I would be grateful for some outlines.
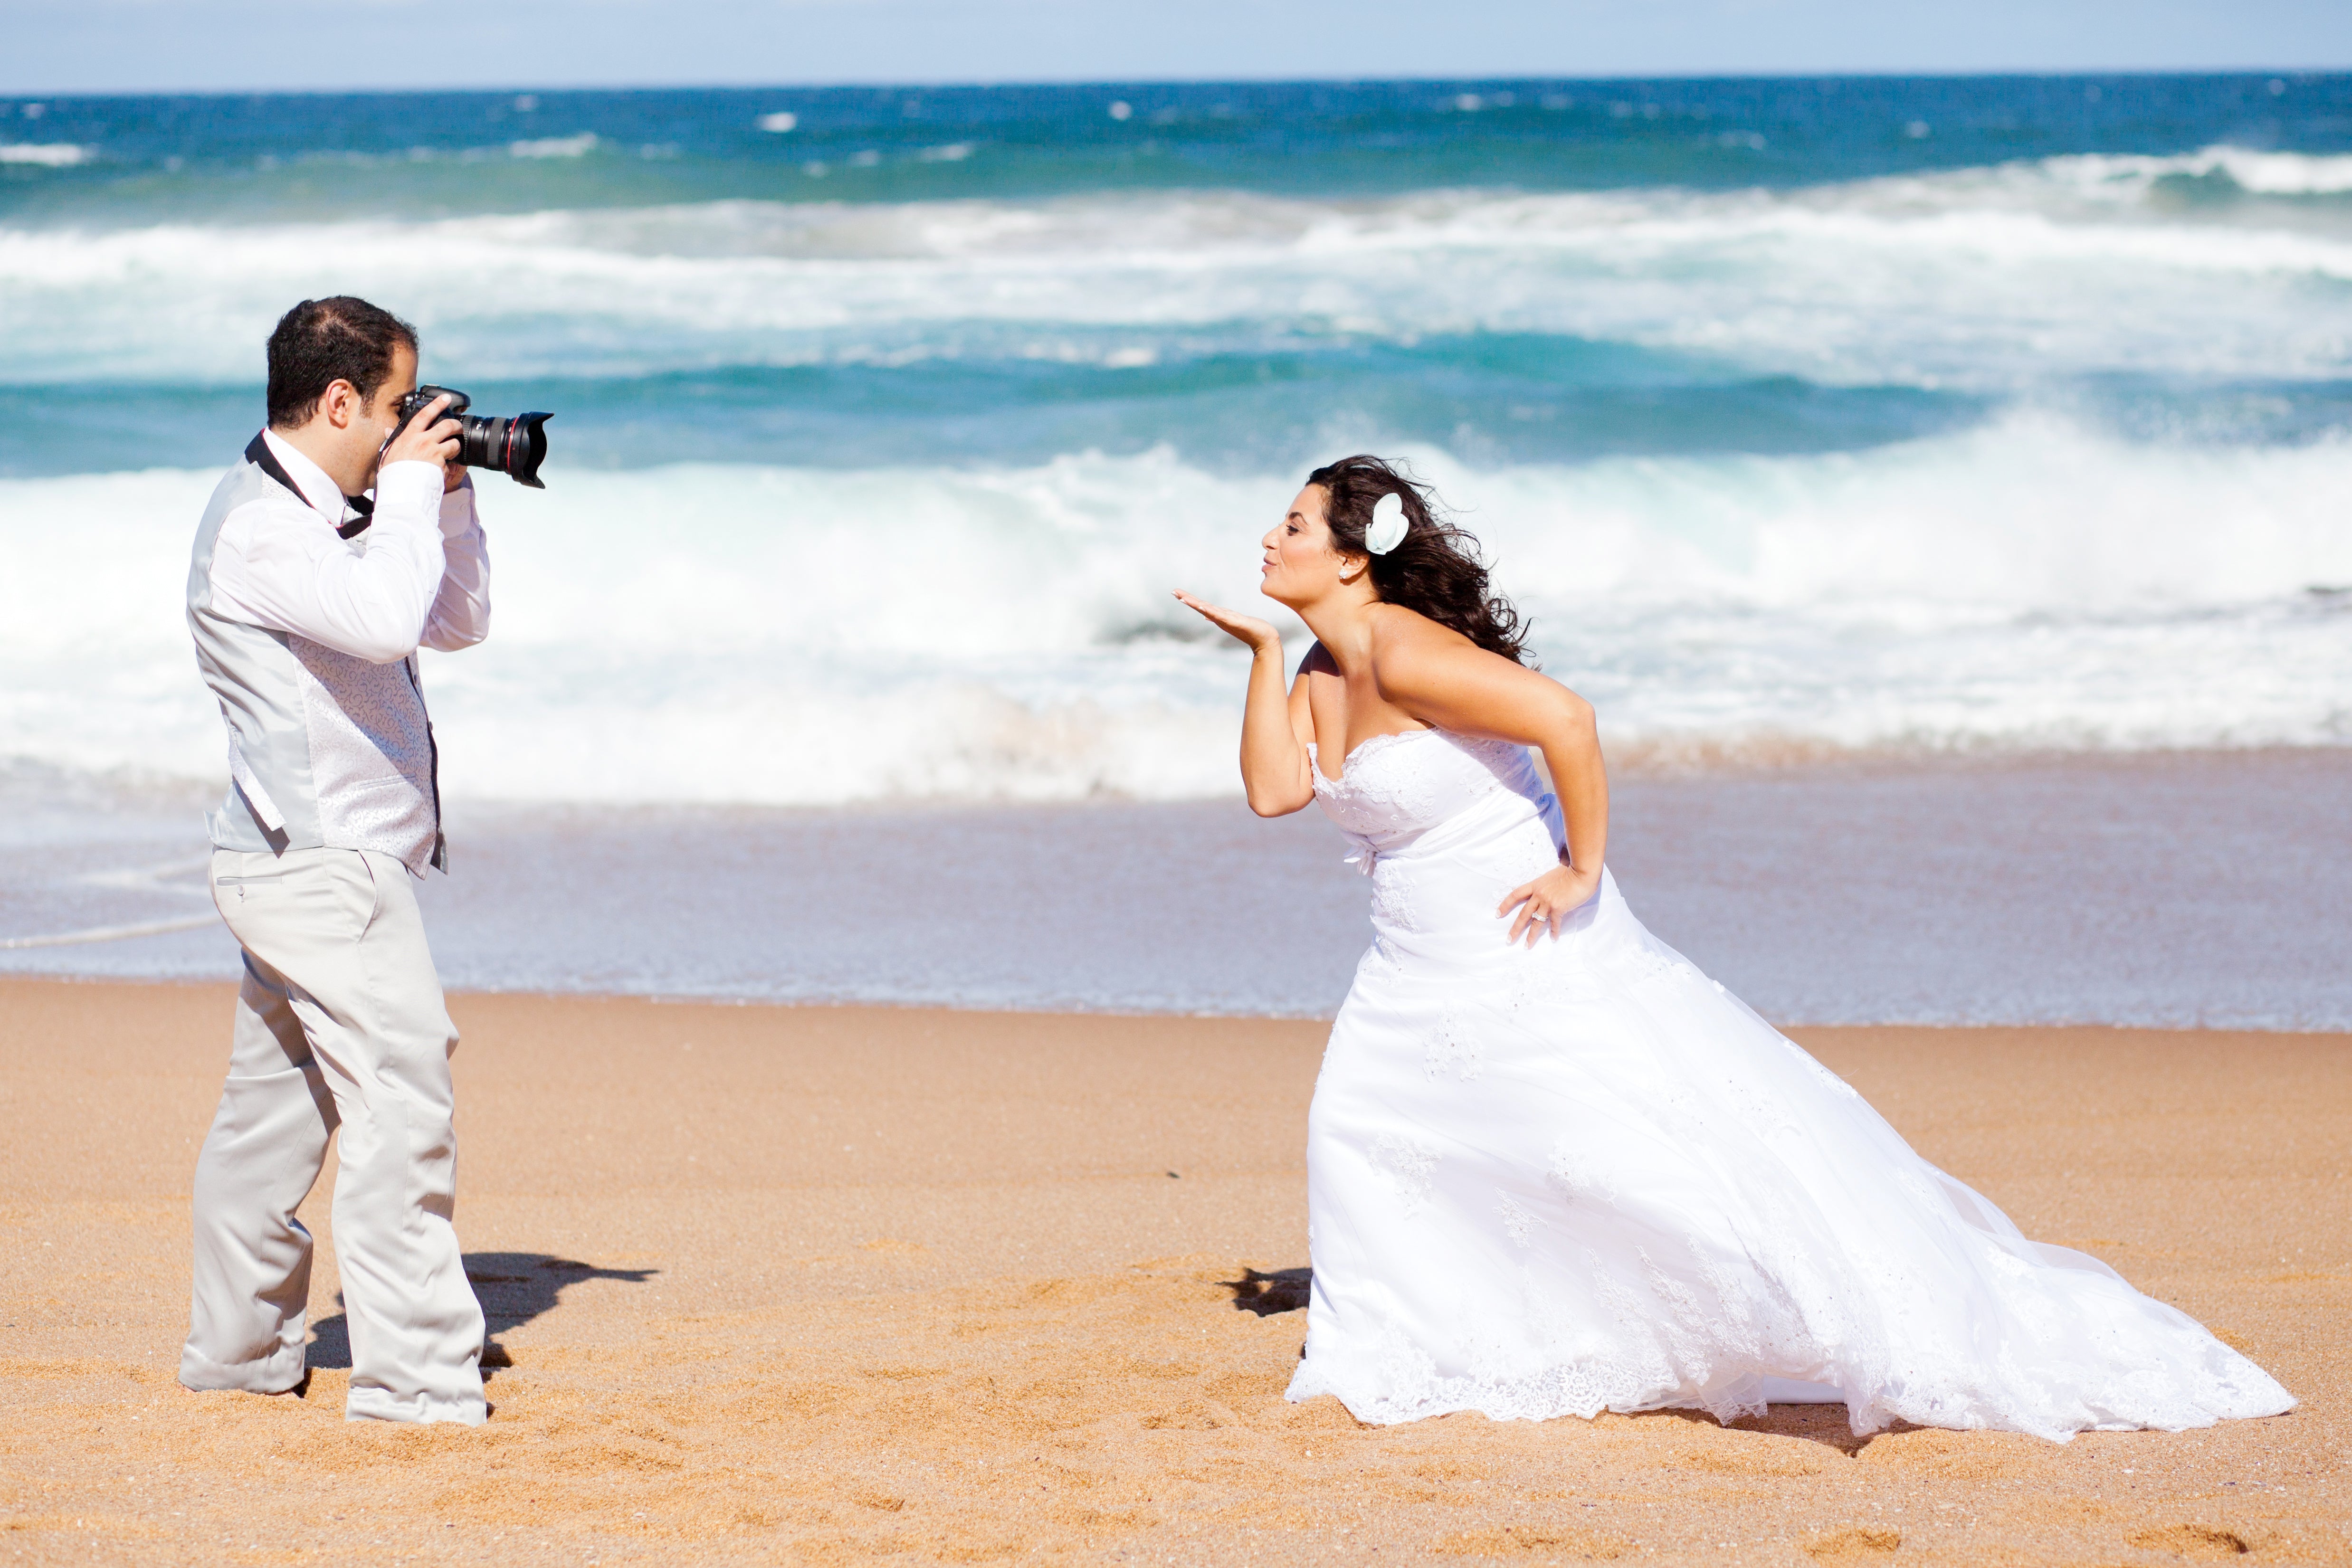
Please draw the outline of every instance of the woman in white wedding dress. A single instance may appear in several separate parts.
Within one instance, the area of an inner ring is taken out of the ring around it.
[[[1241,758],[1250,804],[1264,816],[1321,803],[1369,874],[1375,939],[1335,1020],[1308,1120],[1311,1303],[1306,1348],[1288,1397],[1334,1394],[1361,1420],[1389,1424],[1465,1409],[1503,1419],[1695,1406],[1726,1421],[1778,1401],[1844,1402],[1857,1435],[1895,1423],[2025,1432],[2061,1441],[2084,1429],[2186,1428],[2290,1409],[2294,1399],[2260,1368],[2084,1253],[2029,1240],[1988,1200],[1922,1159],[1852,1089],[1642,926],[1604,867],[1608,790],[1590,705],[1521,663],[1517,614],[1490,592],[1472,539],[1433,514],[1421,489],[1378,459],[1357,456],[1317,471],[1264,543],[1264,592],[1299,614],[1317,639],[1286,695],[1280,636],[1271,625],[1180,593],[1178,598],[1254,650]],[[1541,750],[1559,795],[1547,794],[1528,747]]]

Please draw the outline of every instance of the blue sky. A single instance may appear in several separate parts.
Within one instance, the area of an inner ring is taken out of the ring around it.
[[[1114,0],[0,0],[0,93],[675,84],[1632,75],[2352,68],[2352,0],[1188,0],[1184,5]]]

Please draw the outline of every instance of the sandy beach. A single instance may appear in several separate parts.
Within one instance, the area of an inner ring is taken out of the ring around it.
[[[2304,1401],[2290,1416],[2182,1434],[2089,1434],[2063,1448],[2016,1436],[1911,1430],[1855,1440],[1838,1409],[1788,1407],[1729,1429],[1679,1413],[1525,1425],[1460,1416],[1395,1428],[1361,1427],[1330,1399],[1293,1406],[1280,1397],[1305,1332],[1303,1123],[1325,1027],[1318,1022],[708,1005],[499,995],[459,995],[460,1233],[492,1327],[491,1423],[478,1430],[345,1425],[347,1361],[323,1181],[304,1213],[324,1243],[312,1300],[314,1375],[301,1397],[185,1394],[173,1377],[185,1317],[188,1174],[218,1089],[231,997],[226,987],[0,980],[0,1086],[9,1134],[0,1185],[0,1557],[31,1563],[1122,1561],[1365,1560],[2036,1563],[2352,1560],[2346,1313],[2352,1305],[2352,1040],[2336,1036],[2042,1029],[1794,1030],[1932,1158],[1986,1191],[2034,1236],[2087,1249],[2258,1358]]]

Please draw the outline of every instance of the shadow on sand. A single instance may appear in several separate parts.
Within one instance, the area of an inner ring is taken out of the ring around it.
[[[484,1252],[465,1254],[464,1266],[485,1313],[486,1339],[480,1364],[487,1370],[512,1364],[506,1352],[497,1342],[497,1335],[528,1322],[555,1308],[565,1287],[590,1280],[611,1280],[642,1284],[659,1271],[652,1270],[607,1269],[570,1259],[524,1252]],[[317,1322],[307,1360],[310,1369],[349,1369],[352,1364],[347,1312]]]
[[[1727,1429],[1792,1437],[1833,1448],[1852,1457],[1877,1436],[1899,1434],[1920,1429],[1899,1420],[1883,1433],[1857,1437],[1851,1429],[1843,1404],[1772,1404],[1763,1416],[1742,1416],[1729,1423]],[[1310,1301],[1312,1271],[1308,1267],[1265,1271],[1245,1267],[1240,1278],[1219,1282],[1231,1292],[1233,1308],[1264,1317],[1307,1308]],[[1670,1409],[1643,1412],[1627,1418],[1640,1421],[1686,1422],[1712,1428],[1718,1425],[1712,1416],[1698,1410]]]
[[[1264,1317],[1306,1308],[1310,1301],[1312,1270],[1303,1267],[1264,1272],[1245,1267],[1240,1279],[1219,1282],[1233,1294],[1234,1308]]]
[[[1876,1437],[1899,1435],[1924,1429],[1900,1419],[1878,1432],[1858,1437],[1852,1431],[1846,1406],[1842,1404],[1775,1404],[1770,1405],[1763,1416],[1738,1416],[1724,1429],[1775,1435],[1816,1443],[1853,1457]],[[1712,1428],[1718,1425],[1711,1415],[1696,1410],[1661,1410],[1643,1413],[1635,1420],[1682,1420]]]

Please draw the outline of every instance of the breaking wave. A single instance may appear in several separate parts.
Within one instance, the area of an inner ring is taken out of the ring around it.
[[[774,802],[1226,795],[1244,661],[1169,602],[1174,586],[1255,603],[1255,540],[1287,498],[1297,476],[1218,474],[1162,451],[981,470],[683,465],[614,475],[545,494],[485,489],[497,566],[498,632],[481,649],[425,662],[452,791],[516,799]],[[1434,449],[1410,454],[1488,546],[1501,584],[1531,612],[1545,667],[1595,699],[1621,758],[1676,766],[1875,751],[2098,749],[2337,744],[2352,741],[2352,444],[2204,449],[2123,444],[2049,416],[2020,415],[1979,430],[1857,454],[1643,460],[1475,469]],[[0,482],[0,546],[17,565],[0,588],[0,723],[15,753],[63,767],[208,777],[219,771],[220,726],[191,668],[179,612],[187,540],[212,476],[170,471]],[[88,570],[90,538],[107,539],[116,570]]]

